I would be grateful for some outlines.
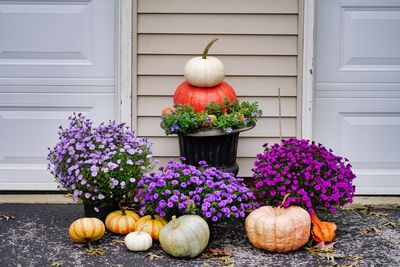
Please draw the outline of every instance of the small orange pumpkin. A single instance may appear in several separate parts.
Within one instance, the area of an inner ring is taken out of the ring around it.
[[[134,231],[136,226],[136,222],[140,219],[140,216],[134,212],[128,210],[123,209],[115,211],[112,212],[106,217],[105,224],[108,230],[109,231],[115,234],[123,235]]]
[[[266,206],[261,207],[250,213],[245,222],[246,233],[249,240],[256,248],[263,249],[272,252],[285,252],[297,250],[306,244],[310,236],[310,228],[311,224],[310,220],[310,216],[308,212],[302,208],[297,206],[291,206],[287,208],[281,208],[282,205],[278,207]],[[283,202],[285,202],[286,196]]]
[[[172,107],[166,107],[168,108],[164,108],[162,111],[162,116],[165,116],[169,114],[174,113],[176,109]]]
[[[154,240],[158,240],[159,238],[159,234],[162,228],[168,223],[165,218],[162,217],[158,215],[154,215],[154,216],[150,215],[146,215],[138,220],[136,224],[136,231],[141,231],[146,232],[151,235],[152,239]]]
[[[312,228],[311,233],[314,240],[319,243],[322,242],[332,242],[335,236],[335,232],[337,228],[336,224],[332,222],[328,222],[322,221],[318,218],[316,214],[315,213],[311,215]]]
[[[105,233],[105,227],[104,223],[100,220],[96,218],[82,218],[77,220],[76,220],[70,225],[69,230],[69,235],[72,240],[77,243],[87,243],[96,241],[103,237]]]

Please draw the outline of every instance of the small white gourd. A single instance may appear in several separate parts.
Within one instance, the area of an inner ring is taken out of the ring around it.
[[[214,42],[218,40],[217,38],[214,38],[206,47],[201,57],[195,57],[191,59],[187,62],[185,66],[184,73],[185,78],[191,85],[199,87],[213,87],[219,84],[223,81],[225,76],[223,63],[217,58],[213,57],[208,57],[208,51],[211,46]]]
[[[125,236],[124,242],[129,251],[145,251],[152,247],[152,239],[151,237],[148,233],[140,231],[138,232],[132,232]]]
[[[210,231],[207,222],[198,215],[184,215],[180,217],[173,216],[171,221],[166,225],[162,229],[159,236],[159,239],[161,246],[165,252],[175,257],[188,257],[192,258],[201,254],[204,250],[207,247],[210,235]]]

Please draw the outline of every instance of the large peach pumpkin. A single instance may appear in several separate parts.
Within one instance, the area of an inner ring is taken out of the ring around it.
[[[251,213],[246,219],[245,226],[248,239],[256,248],[263,249],[272,252],[286,252],[296,250],[305,245],[309,239],[311,222],[310,216],[308,212],[302,208],[297,206],[291,206],[287,208],[267,206],[263,206]]]

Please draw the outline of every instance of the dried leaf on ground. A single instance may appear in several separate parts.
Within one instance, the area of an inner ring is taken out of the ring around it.
[[[339,265],[336,267],[357,267],[361,266],[361,261],[362,257],[360,256],[350,256],[348,257],[351,261],[352,259],[352,262],[348,264],[344,265]]]
[[[95,255],[103,256],[105,254],[105,250],[100,248],[88,248],[84,250],[88,253],[89,256],[97,256]]]
[[[313,246],[312,246],[310,242],[309,244],[305,249],[315,256],[317,256],[325,258],[330,261],[334,261],[338,258],[342,258],[345,256],[341,254],[340,254],[333,249],[333,244],[332,246],[329,244],[325,245],[325,243],[322,247],[321,243]]]
[[[166,257],[162,255],[158,255],[150,252],[147,254],[146,253],[146,257],[148,257],[150,261],[157,259],[162,259]]]
[[[391,228],[396,229],[398,226],[396,222],[392,221],[388,221],[390,220],[386,221],[383,225],[387,228]]]
[[[119,244],[125,245],[124,244],[126,243],[124,243],[125,241],[121,239],[113,239],[112,242]]]
[[[380,229],[374,226],[370,226],[372,227],[368,227],[361,230],[361,234],[365,236],[369,234],[376,233],[380,232]]]
[[[232,258],[233,257],[233,253],[229,252],[229,250],[225,247],[223,248],[209,248],[204,251],[201,256],[202,259],[204,259],[216,261],[221,261],[223,264],[223,266],[233,266],[234,264],[234,262]]]
[[[377,212],[373,211],[369,213],[369,215],[374,216],[381,217],[385,217],[389,215],[389,213],[383,212]]]
[[[63,265],[63,262],[57,261],[55,261],[51,263],[51,266],[54,267],[59,267]]]
[[[13,220],[16,218],[14,216],[8,215],[1,215],[0,218],[0,220],[11,221],[9,220]]]

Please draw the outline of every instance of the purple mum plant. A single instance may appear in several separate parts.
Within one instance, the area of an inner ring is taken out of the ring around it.
[[[255,196],[246,186],[243,182],[243,179],[235,178],[233,174],[223,172],[213,167],[210,169],[204,161],[199,162],[200,166],[199,168],[179,162],[170,161],[166,167],[161,167],[159,173],[152,173],[144,176],[138,183],[139,191],[135,198],[141,205],[141,214],[158,214],[161,216],[169,218],[173,215],[196,214],[204,218],[209,221],[220,221],[226,219],[231,219],[245,216],[245,211],[254,209],[254,205]]]
[[[67,191],[75,200],[79,199],[88,204],[93,205],[96,211],[105,206],[116,204],[120,201],[131,196],[135,191],[138,180],[149,170],[153,167],[151,144],[144,138],[136,138],[133,132],[128,129],[123,123],[110,122],[107,124],[103,123],[95,128],[92,122],[81,114],[75,115],[68,118],[70,124],[65,130],[60,127],[58,143],[50,151],[47,158],[49,162],[48,167],[59,184],[59,188]]]
[[[331,149],[327,149],[323,146],[314,142],[292,138],[292,139],[283,140],[281,144],[275,144],[270,147],[265,143],[265,153],[257,155],[258,160],[254,162],[253,176],[258,197],[265,203],[269,205],[279,205],[286,194],[291,194],[284,205],[286,207],[293,204],[301,206],[308,210],[311,215],[319,209],[335,212],[337,206],[341,206],[347,203],[351,203],[354,194],[355,186],[351,183],[356,176],[352,171],[348,159],[337,156],[333,154]]]

